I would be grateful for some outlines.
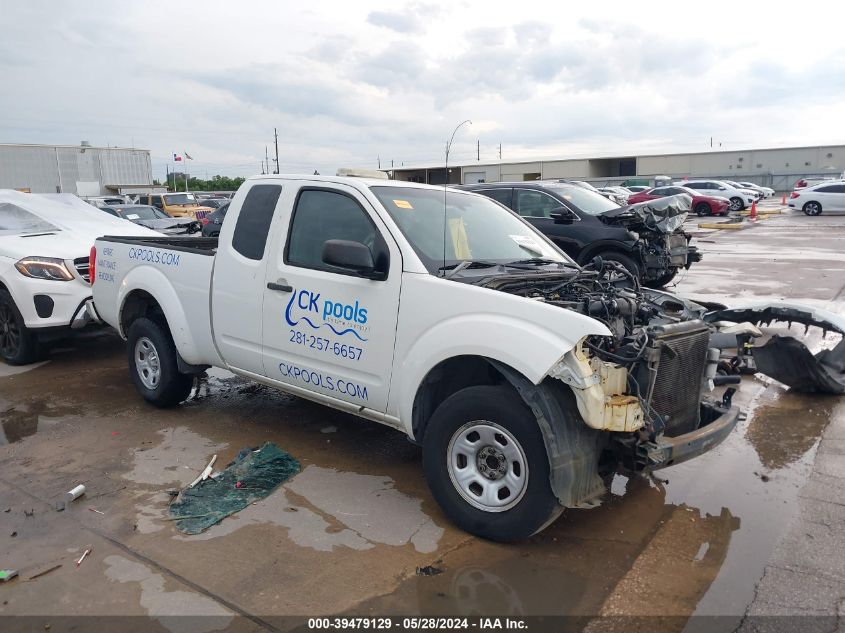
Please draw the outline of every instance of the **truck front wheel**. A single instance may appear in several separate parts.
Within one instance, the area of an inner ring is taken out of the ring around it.
[[[146,318],[139,318],[132,323],[128,331],[128,361],[131,378],[142,397],[153,405],[163,408],[173,406],[185,400],[190,393],[194,377],[178,372],[177,353],[170,333],[158,323]]]
[[[448,398],[437,408],[428,424],[423,443],[423,462],[426,479],[435,498],[451,520],[465,531],[496,541],[514,541],[524,539],[539,531],[556,518],[563,509],[552,491],[549,479],[549,462],[543,438],[535,417],[515,392],[505,386],[475,386],[460,390]]]

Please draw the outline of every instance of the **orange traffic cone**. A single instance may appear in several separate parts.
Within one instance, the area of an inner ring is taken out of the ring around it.
[[[787,197],[785,193],[782,197],[781,203],[782,205],[786,205],[787,203]]]
[[[749,219],[753,221],[757,219],[757,215],[756,200],[754,200],[751,206]]]

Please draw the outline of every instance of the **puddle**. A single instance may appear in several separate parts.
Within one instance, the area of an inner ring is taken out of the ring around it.
[[[28,403],[23,403],[0,410],[0,446],[18,442],[39,432],[55,427],[60,419],[44,415],[47,412],[53,412],[53,408],[43,401],[33,401]],[[6,406],[0,403],[0,407]]]
[[[252,505],[196,536],[177,536],[178,541],[208,540],[229,534],[248,525],[268,523],[288,528],[289,538],[299,545],[321,551],[331,551],[336,547],[344,546],[358,550],[370,549],[377,544],[397,546],[412,544],[419,553],[435,552],[444,530],[420,509],[422,502],[395,489],[392,478],[347,472],[310,465],[297,474],[269,497]]]
[[[282,487],[265,499],[251,505],[198,535],[187,536],[179,535],[173,539],[190,542],[210,540],[230,534],[242,528],[252,525],[270,524],[288,529],[288,538],[299,546],[311,548],[317,551],[330,552],[337,547],[345,547],[356,550],[372,549],[375,545],[356,532],[335,522],[330,522],[321,514],[297,504],[290,499]]]
[[[354,613],[416,614],[466,616],[590,616],[600,613],[610,615],[631,610],[633,602],[651,614],[662,603],[661,613],[674,614],[689,613],[716,576],[740,522],[727,508],[712,516],[691,507],[666,503],[666,490],[639,478],[623,481],[624,496],[611,494],[602,506],[589,510],[568,510],[556,524],[517,547],[476,540],[472,548],[462,548],[436,562],[444,573],[434,576],[414,576],[404,581],[396,593],[371,600],[355,608]]]
[[[759,405],[746,432],[746,438],[752,445],[764,467],[768,470],[779,470],[797,461],[817,444],[822,433],[830,420],[833,409],[842,399],[837,396],[814,394],[802,394],[790,391],[781,394],[776,400]]]
[[[204,469],[212,455],[226,448],[229,444],[218,444],[192,431],[186,427],[177,427],[158,431],[163,438],[162,442],[155,446],[136,448],[133,454],[133,468],[122,476],[134,482],[159,486],[168,485],[183,487],[191,483]]]
[[[138,583],[141,591],[140,604],[147,612],[149,616],[158,620],[162,625],[173,633],[203,633],[225,629],[232,622],[234,614],[210,598],[193,592],[178,590],[169,591],[165,588],[166,582],[163,576],[153,572],[146,566],[118,555],[110,555],[103,559],[106,577],[119,583]]]

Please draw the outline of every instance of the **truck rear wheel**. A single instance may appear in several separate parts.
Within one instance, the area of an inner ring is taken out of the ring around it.
[[[153,405],[163,408],[173,406],[185,400],[190,393],[194,377],[178,372],[176,348],[168,331],[157,322],[146,318],[139,318],[132,323],[128,332],[128,361],[131,378],[142,397]]]
[[[37,337],[31,330],[26,327],[24,320],[11,295],[5,290],[0,290],[0,356],[7,363],[11,365],[24,365],[34,362],[38,355],[38,344]]]
[[[563,510],[552,490],[549,478],[549,461],[541,431],[533,414],[518,396],[509,388],[501,386],[474,386],[460,390],[445,400],[432,415],[423,440],[423,462],[426,479],[435,498],[449,518],[461,529],[484,538],[504,542],[525,539],[551,523]]]

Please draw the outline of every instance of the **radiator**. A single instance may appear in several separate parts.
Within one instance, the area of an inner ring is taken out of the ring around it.
[[[697,320],[683,323],[649,327],[650,340],[645,362],[642,362],[637,372],[637,380],[645,397],[653,410],[664,418],[666,435],[671,437],[690,432],[698,428],[700,420],[700,393],[705,367],[710,334],[709,328],[702,322]]]

